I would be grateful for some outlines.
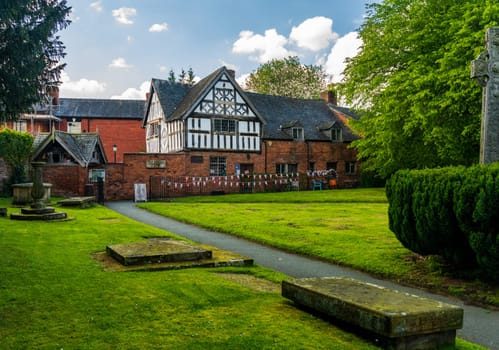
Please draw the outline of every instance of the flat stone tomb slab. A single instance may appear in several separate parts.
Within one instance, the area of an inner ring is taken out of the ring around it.
[[[20,213],[12,213],[9,217],[13,220],[36,221],[46,221],[59,220],[63,220],[67,219],[67,214],[63,212],[56,212],[53,207],[45,207],[43,208],[22,208]]]
[[[95,201],[95,197],[93,196],[87,196],[83,197],[73,197],[65,199],[59,201],[58,204],[62,206],[72,206],[70,207],[76,206],[80,206],[78,207],[85,208],[91,206]]]
[[[343,278],[325,277],[327,278],[305,278],[282,282],[282,295],[300,305],[309,308],[367,332],[380,337],[385,347],[393,349],[434,349],[441,346],[454,345],[456,330],[463,327],[463,311],[460,307],[424,298],[351,279]]]
[[[137,242],[126,244],[120,244],[107,246],[106,250],[108,254],[125,266],[149,264],[155,263],[174,262],[193,261],[212,258],[212,252],[192,245],[182,241],[172,240],[150,240],[145,242]]]

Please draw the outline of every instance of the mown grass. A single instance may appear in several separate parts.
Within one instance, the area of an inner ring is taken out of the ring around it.
[[[65,222],[19,222],[0,217],[0,336],[2,349],[258,349],[375,349],[375,346],[322,320],[297,309],[277,293],[257,291],[221,277],[217,272],[233,272],[249,274],[279,282],[286,276],[261,268],[193,269],[174,271],[138,272],[106,272],[91,256],[96,252],[103,251],[106,245],[143,240],[145,236],[172,236],[167,232],[137,223],[103,207],[81,210],[63,209],[76,220]],[[0,206],[8,205],[8,201],[0,199]],[[462,349],[471,348],[465,344]]]
[[[167,202],[142,203],[138,206],[162,215],[210,229],[243,237],[302,254],[316,257],[351,267],[406,284],[456,296],[472,303],[495,307],[499,307],[499,287],[475,279],[472,271],[465,272],[465,278],[455,278],[464,276],[462,272],[454,271],[437,257],[421,257],[404,248],[389,229],[387,213],[388,205],[384,189],[355,189],[351,190],[316,191],[177,198]]]
[[[376,349],[374,345],[323,320],[298,309],[276,292],[263,292],[224,278],[219,272],[245,274],[277,282],[289,277],[260,267],[142,272],[108,272],[93,258],[93,254],[104,250],[106,245],[139,241],[152,236],[175,236],[170,233],[133,221],[103,207],[98,206],[88,209],[63,209],[75,220],[64,222],[22,222],[0,217],[0,349]],[[456,349],[484,349],[458,339]],[[0,198],[0,206],[9,206],[9,200]],[[9,207],[9,212],[20,210]]]

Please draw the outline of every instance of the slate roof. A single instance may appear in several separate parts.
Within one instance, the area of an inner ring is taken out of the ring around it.
[[[329,130],[334,127],[342,129],[342,138],[346,143],[358,138],[347,125],[348,119],[355,119],[359,117],[348,109],[343,107],[329,105],[322,99],[313,100],[307,99],[300,99],[246,92],[242,90],[232,78],[225,67],[221,67],[192,86],[160,79],[152,79],[150,94],[156,93],[164,112],[166,121],[180,119],[190,114],[206,93],[218,80],[225,72],[233,84],[264,124],[263,131],[263,139],[270,139],[293,140],[291,127],[296,126],[304,127],[304,140],[331,141]],[[143,126],[147,125],[147,110],[150,105],[151,97],[147,103]]]
[[[145,115],[147,115],[150,105],[151,99],[153,94],[156,93],[163,109],[164,114],[167,117],[174,113],[178,106],[180,104],[191,88],[191,86],[186,84],[182,84],[177,82],[171,82],[167,80],[157,79],[153,78],[151,81],[151,85],[150,94],[151,98],[146,102],[147,104],[145,112]],[[144,118],[143,126],[147,125],[146,124],[147,120]]]
[[[145,100],[128,100],[106,99],[69,98],[59,98],[59,106],[55,106],[53,109],[53,114],[58,117],[73,118],[96,118],[119,119],[134,119],[141,120],[144,115]]]
[[[324,100],[319,99],[315,100],[311,99],[299,99],[280,96],[267,95],[247,92],[246,94],[253,103],[256,109],[266,118],[267,122],[263,131],[263,139],[274,139],[293,140],[291,128],[295,126],[303,127],[305,140],[324,141],[330,141],[330,134],[325,132],[333,127],[341,128],[343,141],[348,142],[355,140],[359,137],[352,133],[351,129],[343,123],[341,119],[335,112]],[[347,110],[345,107],[341,110]]]
[[[32,158],[35,159],[40,156],[50,143],[56,142],[77,161],[79,165],[86,168],[91,162],[93,158],[94,149],[100,152],[105,163],[107,159],[98,133],[87,133],[73,134],[55,130],[50,133],[39,133],[34,140],[34,150],[32,154]]]

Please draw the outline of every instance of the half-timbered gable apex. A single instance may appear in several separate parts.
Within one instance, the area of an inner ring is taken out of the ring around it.
[[[176,119],[186,119],[192,114],[226,117],[240,119],[248,118],[256,120],[264,124],[265,120],[258,112],[237,83],[229,70],[225,67],[222,67],[217,70],[200,81],[191,88],[177,108],[167,119],[171,120]]]

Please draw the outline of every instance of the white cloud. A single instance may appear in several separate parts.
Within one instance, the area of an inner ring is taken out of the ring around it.
[[[167,66],[160,66],[160,71],[162,72],[166,72],[168,70]]]
[[[119,95],[115,95],[111,96],[111,99],[137,99],[144,100],[146,95],[149,91],[150,85],[150,81],[144,81],[137,90],[137,88],[129,88],[124,91]]]
[[[240,31],[239,38],[233,45],[232,52],[238,54],[256,54],[256,56],[250,56],[250,59],[257,61],[260,63],[264,63],[270,60],[283,58],[294,54],[293,52],[289,51],[284,47],[288,42],[287,38],[277,33],[276,29],[269,29],[265,31],[264,35],[256,34],[251,31]]]
[[[101,11],[102,13],[103,8],[101,0],[97,0],[99,1],[92,2],[90,5],[91,8],[95,10],[95,11],[100,13]]]
[[[246,89],[246,82],[250,75],[249,73],[247,74],[243,74],[236,78],[236,82],[242,87],[240,88]]]
[[[167,31],[168,29],[168,24],[165,22],[164,22],[160,24],[154,24],[149,28],[149,32],[160,32]]]
[[[128,64],[124,58],[120,57],[117,58],[112,60],[112,61],[109,65],[110,68],[126,69],[132,67],[132,65]]]
[[[357,55],[360,48],[362,44],[362,40],[359,37],[357,32],[351,32],[338,39],[328,56],[326,61],[325,68],[326,73],[332,75],[332,82],[340,82],[343,78],[343,71],[345,67],[345,59],[353,57]]]
[[[333,20],[322,16],[309,18],[296,27],[293,27],[290,34],[290,40],[296,43],[298,47],[314,51],[318,51],[327,48],[332,40],[333,41],[338,39],[339,35],[333,32],[332,29]]]
[[[63,71],[61,75],[61,80],[60,93],[61,97],[85,97],[87,98],[98,97],[102,98],[102,94],[105,90],[106,84],[102,82],[95,80],[91,80],[84,78],[80,79],[76,81],[72,81],[67,73]]]
[[[128,43],[132,43],[134,40],[133,36],[129,35],[127,37],[127,41]]]
[[[123,7],[118,9],[112,10],[112,15],[115,17],[116,21],[122,24],[133,24],[134,22],[130,18],[130,17],[135,16],[137,12],[135,8],[134,8]]]

